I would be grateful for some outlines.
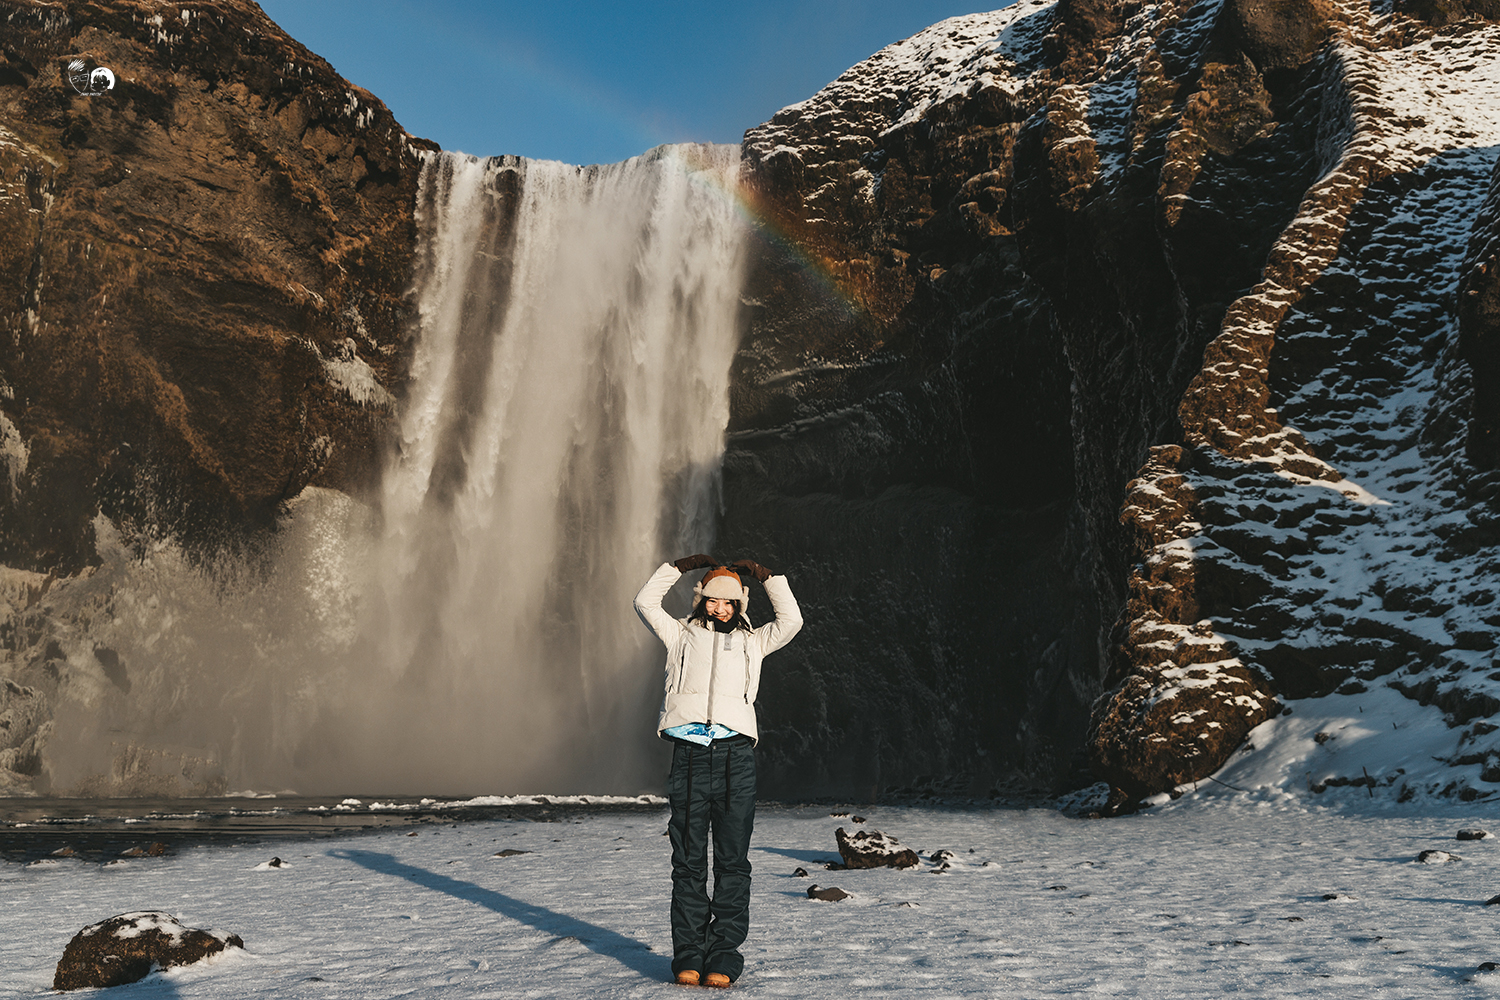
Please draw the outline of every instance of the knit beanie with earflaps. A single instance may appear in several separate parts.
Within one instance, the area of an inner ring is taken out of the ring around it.
[[[724,567],[719,567],[710,570],[694,588],[694,607],[700,601],[708,598],[731,600],[740,602],[740,612],[744,612],[748,606],[750,594],[749,588],[743,584],[738,574]]]

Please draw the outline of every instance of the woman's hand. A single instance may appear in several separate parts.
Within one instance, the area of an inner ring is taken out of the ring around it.
[[[751,560],[739,560],[730,564],[730,568],[734,569],[742,575],[751,575],[763,584],[773,574],[769,569]]]
[[[696,569],[715,566],[716,562],[713,558],[705,554],[696,554],[677,559],[672,564],[682,573],[686,573]]]

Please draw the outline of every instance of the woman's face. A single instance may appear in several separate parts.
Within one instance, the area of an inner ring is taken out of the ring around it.
[[[722,622],[729,622],[735,614],[735,602],[729,599],[707,598],[705,605],[705,610],[707,615]]]

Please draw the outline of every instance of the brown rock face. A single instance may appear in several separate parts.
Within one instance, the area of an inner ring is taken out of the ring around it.
[[[1335,15],[1335,5],[1327,0],[1230,0],[1225,5],[1225,25],[1234,44],[1250,58],[1261,72],[1300,68],[1326,43],[1330,33],[1330,21]]]
[[[1206,611],[1235,604],[1236,589],[1257,584],[1248,573],[1235,580],[1219,564],[1206,562],[1181,543],[1200,532],[1202,512],[1196,491],[1186,475],[1192,464],[1189,451],[1180,445],[1155,446],[1139,478],[1126,485],[1131,500],[1120,517],[1134,537],[1138,562],[1130,575],[1129,594],[1108,685],[1113,687],[1094,708],[1088,743],[1093,772],[1127,794],[1124,802],[1204,778],[1219,768],[1250,731],[1280,709],[1265,675],[1240,661],[1232,644],[1216,633]]]
[[[1471,19],[1481,19],[1500,22],[1500,0],[1396,0],[1395,6],[1397,10],[1440,28]]]
[[[0,0],[7,33],[0,54],[0,328],[10,347],[0,355],[0,451],[9,475],[0,485],[0,561],[68,573],[93,559],[91,519],[100,511],[138,535],[173,534],[193,545],[233,543],[270,523],[279,504],[311,482],[358,490],[376,469],[390,413],[385,385],[397,384],[414,238],[412,214],[418,153],[384,106],[283,33],[249,0],[216,0],[184,6],[121,0],[40,4]],[[113,70],[116,86],[92,97],[79,92],[67,68],[76,61]]]
[[[244,948],[240,936],[186,928],[168,913],[146,911],[120,915],[82,929],[69,943],[56,968],[53,989],[60,991],[117,986],[141,980],[154,970],[192,964],[231,947]]]

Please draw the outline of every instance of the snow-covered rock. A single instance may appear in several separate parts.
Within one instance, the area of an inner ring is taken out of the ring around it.
[[[119,915],[81,929],[68,944],[55,972],[53,989],[60,991],[115,986],[140,980],[155,970],[193,964],[230,947],[244,948],[239,936],[220,931],[209,931],[187,928],[166,912],[142,911]]]
[[[880,867],[911,868],[920,864],[920,859],[913,849],[903,847],[896,838],[875,830],[862,830],[850,835],[840,826],[835,832],[835,838],[845,869],[863,869]]]

